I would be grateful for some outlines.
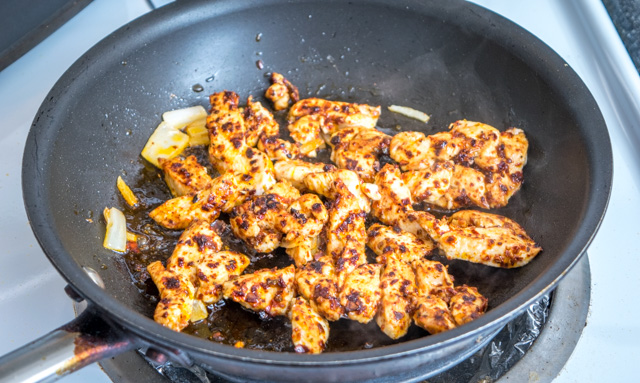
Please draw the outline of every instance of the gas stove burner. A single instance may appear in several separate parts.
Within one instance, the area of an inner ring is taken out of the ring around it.
[[[586,254],[565,277],[555,290],[544,295],[499,331],[493,339],[472,355],[449,369],[434,376],[427,371],[416,371],[409,373],[404,377],[396,377],[388,382],[417,381],[428,377],[428,383],[464,383],[526,381],[550,382],[557,376],[576,346],[586,322],[590,299],[590,288],[591,278],[588,258]],[[102,362],[101,367],[115,383],[129,381],[144,383],[192,382],[201,383],[225,383],[231,381],[206,372],[200,365],[188,369],[168,363],[160,364],[146,359],[140,351],[133,351]]]

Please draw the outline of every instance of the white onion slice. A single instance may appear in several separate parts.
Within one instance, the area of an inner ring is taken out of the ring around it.
[[[153,164],[157,167],[161,167],[158,161],[159,158],[165,158],[170,159],[180,154],[189,144],[189,136],[179,130],[172,127],[165,122],[161,122],[148,140],[141,154],[145,159]]]
[[[107,224],[106,227],[106,233],[103,245],[106,249],[122,253],[126,251],[127,240],[126,219],[123,213],[116,208],[105,208],[103,212]]]
[[[207,117],[207,113],[204,107],[199,105],[165,112],[162,116],[164,122],[165,122],[170,126],[176,129],[181,129],[192,122],[197,120],[202,119]]]
[[[403,106],[392,105],[388,107],[389,111],[396,113],[401,114],[407,117],[415,119],[425,123],[429,122],[430,116],[425,113],[409,107]]]

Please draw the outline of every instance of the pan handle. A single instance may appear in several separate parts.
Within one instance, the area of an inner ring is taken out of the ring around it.
[[[67,324],[20,348],[0,358],[0,382],[4,383],[23,382],[47,382],[54,381],[81,368],[105,358],[110,357],[140,347],[134,338],[123,331],[109,324],[100,318],[100,314],[90,306],[75,319]]]

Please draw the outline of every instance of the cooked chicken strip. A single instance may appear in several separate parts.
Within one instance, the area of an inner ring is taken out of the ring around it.
[[[223,244],[221,239],[216,231],[211,227],[211,223],[207,221],[194,221],[181,235],[172,254],[166,261],[166,268],[173,271],[185,275],[195,286],[196,278],[196,268],[203,258],[221,251]]]
[[[328,137],[340,129],[356,126],[367,128],[374,128],[380,115],[380,106],[375,107],[363,104],[353,104],[314,98],[310,98],[296,102],[291,108],[288,115],[288,127],[291,137],[297,142],[301,143],[303,147],[302,153],[312,157],[316,156],[316,149],[324,146],[323,134]]]
[[[455,209],[468,206],[477,206],[485,208],[493,208],[505,206],[510,198],[520,187],[523,180],[522,171],[527,159],[528,142],[522,130],[511,128],[502,133],[487,124],[462,120],[451,123],[449,132],[442,132],[429,136],[416,132],[402,132],[392,138],[389,151],[392,158],[399,163],[403,171],[408,172],[403,177],[416,201],[425,202],[448,209]]]
[[[314,194],[305,194],[289,205],[289,207],[280,211],[275,223],[276,228],[286,235],[280,245],[287,249],[286,252],[291,256],[295,263],[296,267],[301,267],[308,262],[312,260],[315,253],[317,252],[319,244],[319,236],[328,218],[327,210],[318,196]]]
[[[520,267],[528,263],[542,250],[525,232],[517,223],[505,217],[477,211],[461,211],[454,214],[449,218],[451,231],[442,235],[438,245],[449,259],[460,259],[496,267],[509,268]]]
[[[299,294],[309,301],[316,311],[321,315],[328,320],[333,321],[340,319],[344,312],[338,294],[338,282],[332,258],[328,256],[323,256],[309,262],[296,270],[295,283],[296,289]]]
[[[438,297],[448,304],[455,293],[454,286],[454,278],[448,272],[448,268],[440,262],[424,259],[419,259],[412,262],[412,266],[415,274],[415,280],[417,287],[419,296],[427,296]]]
[[[273,72],[271,76],[271,80],[272,84],[265,93],[266,98],[273,102],[274,109],[277,111],[286,109],[289,105],[290,101],[298,102],[299,98],[299,92],[297,87],[296,87],[280,74]]]
[[[300,197],[299,191],[286,181],[280,181],[271,187],[266,194],[252,197],[247,201],[233,209],[230,215],[230,224],[234,234],[258,252],[267,253],[272,251],[279,247],[282,236],[282,232],[276,228],[280,219],[280,212],[285,209],[295,200]]]
[[[397,226],[404,230],[414,234],[423,239],[427,234],[437,242],[438,246],[449,259],[461,259],[490,266],[507,268],[523,266],[542,250],[516,223],[507,218],[489,214],[485,220],[479,218],[489,213],[474,212],[470,213],[457,212],[448,223],[445,218],[439,220],[430,214],[413,210],[408,190],[400,178],[398,169],[388,164],[375,176],[382,198],[372,204],[374,216],[387,224]]]
[[[249,96],[247,100],[247,104],[242,113],[245,123],[245,141],[247,145],[253,147],[257,145],[259,141],[259,137],[264,134],[268,136],[279,136],[279,125],[271,113],[259,102],[254,102],[252,96]]]
[[[410,263],[432,253],[435,248],[435,244],[430,240],[422,240],[410,233],[403,231],[396,227],[393,228],[379,224],[375,224],[370,226],[367,232],[368,236],[367,245],[377,254],[376,263],[386,264],[389,259],[395,259]]]
[[[358,127],[348,127],[335,132],[331,137],[329,143],[332,148],[331,159],[339,168],[351,170],[357,173],[360,178],[366,182],[373,182],[375,174],[380,170],[379,156],[383,154],[388,154],[388,149],[391,139],[391,137],[375,129],[371,129]]]
[[[207,189],[201,191],[193,195],[186,195],[168,200],[150,212],[149,215],[154,221],[165,228],[174,229],[185,229],[193,220],[211,221],[215,220],[219,215],[221,211],[229,211],[237,204],[242,203],[248,194],[244,192],[250,188],[250,184],[242,179],[245,177],[237,177],[230,173],[228,173],[212,180],[211,186]]]
[[[376,317],[376,321],[382,331],[388,336],[393,339],[398,339],[406,334],[411,324],[412,303],[417,293],[416,285],[414,279],[414,273],[410,265],[403,261],[389,256],[380,279],[381,298],[379,311]]]
[[[292,339],[294,346],[294,350],[298,353],[306,353],[319,354],[325,349],[329,334],[329,322],[317,313],[306,299],[298,297],[294,299],[289,315],[292,327]]]
[[[195,156],[191,155],[183,159],[179,156],[169,160],[162,158],[158,160],[164,173],[164,178],[173,196],[181,196],[197,192],[209,188],[211,184],[212,180],[205,167],[199,164]]]
[[[309,174],[314,173],[327,172],[337,169],[334,165],[319,163],[312,163],[300,160],[284,160],[274,163],[274,169],[277,181],[286,180],[301,191],[306,191],[307,189],[304,182],[304,178]]]
[[[378,264],[363,264],[347,275],[345,279],[339,295],[341,305],[344,307],[345,313],[349,319],[355,320],[361,323],[367,323],[373,319],[377,312],[381,297],[380,282],[380,276],[382,265]]]
[[[368,200],[360,189],[360,181],[355,173],[347,170],[337,170],[330,172],[309,174],[305,179],[305,185],[311,190],[332,199],[332,205],[329,211],[329,222],[325,227],[326,233],[326,253],[334,258],[340,289],[347,275],[360,266],[367,263],[365,250],[366,236],[365,223],[366,213],[369,209]],[[347,181],[351,187],[347,186]],[[354,191],[360,195],[354,194]]]
[[[300,156],[300,149],[298,144],[287,141],[280,138],[280,129],[277,122],[271,113],[258,102],[254,102],[251,96],[247,99],[247,107],[244,109],[243,114],[246,126],[246,141],[249,146],[253,146],[258,145],[258,149],[262,151],[272,160],[286,160],[296,158]]]
[[[455,288],[456,294],[452,296],[450,303],[450,310],[457,325],[462,325],[471,321],[483,315],[487,308],[488,304],[488,300],[478,292],[477,288],[464,285]]]
[[[160,297],[154,313],[154,320],[158,323],[175,331],[180,331],[188,325],[191,316],[195,290],[187,275],[165,269],[160,261],[155,261],[146,267],[153,281],[158,288]]]
[[[387,164],[383,168],[375,177],[375,182],[379,189],[380,199],[372,203],[373,215],[384,223],[392,226],[396,226],[405,231],[414,234],[420,239],[425,240],[431,239],[438,241],[442,234],[450,230],[445,219],[438,219],[428,212],[419,211],[415,211],[412,206],[412,200],[410,192],[402,180],[399,169],[391,164]]]
[[[415,304],[415,311],[413,315],[414,322],[431,334],[435,334],[455,328],[456,324],[447,304],[440,298],[433,296],[421,296],[416,299]]]
[[[246,141],[247,131],[244,118],[239,108],[239,97],[235,92],[225,91],[223,92],[215,93],[210,96],[211,109],[210,113],[207,117],[207,127],[210,139],[209,154],[210,161],[221,175],[228,172],[237,173],[248,173],[249,164],[245,154],[249,146]]]
[[[250,259],[245,255],[240,253],[229,251],[222,251],[218,252],[205,254],[202,259],[198,262],[196,275],[198,283],[198,288],[194,297],[206,304],[212,304],[218,302],[222,296],[222,285],[232,277],[240,275],[250,263]]]
[[[229,280],[223,284],[223,295],[225,299],[231,299],[246,308],[258,312],[263,312],[270,316],[286,315],[289,310],[295,294],[294,283],[295,269],[293,265],[284,268],[262,269],[250,274],[244,274]]]

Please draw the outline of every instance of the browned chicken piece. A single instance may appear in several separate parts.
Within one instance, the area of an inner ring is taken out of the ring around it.
[[[388,150],[391,139],[391,137],[375,129],[364,128],[360,127],[348,127],[335,132],[331,137],[329,143],[332,148],[331,159],[339,168],[351,170],[357,173],[360,178],[365,182],[373,182],[375,174],[380,170],[379,156],[383,154],[388,154]]]
[[[348,318],[363,323],[367,323],[373,319],[377,313],[380,302],[381,295],[380,284],[380,276],[382,265],[378,264],[363,264],[347,275],[345,279],[339,295],[341,304],[344,308],[345,313]]]
[[[279,247],[282,236],[282,232],[277,229],[281,212],[289,206],[292,202],[300,197],[299,191],[286,181],[280,181],[272,186],[265,195],[255,196],[233,209],[230,215],[230,225],[235,235],[257,251],[263,253],[267,253],[272,251]]]
[[[426,169],[406,171],[401,176],[403,180],[410,192],[412,199],[436,205],[448,191],[450,187],[450,183],[453,177],[456,166],[452,161],[444,161],[436,160]]]
[[[290,308],[295,294],[294,281],[295,269],[293,265],[284,268],[262,269],[250,274],[244,274],[229,280],[223,284],[223,295],[225,299],[231,299],[246,308],[258,312],[263,312],[270,316],[286,315]]]
[[[304,183],[307,189],[330,198],[337,198],[341,192],[337,192],[334,187],[337,183],[336,181],[340,180],[351,194],[355,197],[355,202],[360,210],[368,214],[371,208],[371,202],[363,190],[364,184],[355,172],[343,169],[336,170],[321,172],[314,172],[308,175],[304,179]]]
[[[207,171],[206,167],[199,164],[195,156],[191,155],[185,158],[175,157],[172,159],[167,159],[161,158],[158,160],[164,173],[164,178],[173,196],[181,196],[194,193],[209,188],[212,182],[212,180]]]
[[[298,88],[288,81],[285,77],[278,73],[272,72],[271,79],[272,84],[265,93],[266,98],[273,102],[273,106],[276,111],[288,108],[291,101],[298,102],[299,98],[299,93]]]
[[[154,320],[158,323],[175,331],[182,331],[188,324],[192,313],[195,289],[187,275],[170,270],[166,270],[160,261],[155,261],[146,267],[153,281],[158,288],[160,297],[154,313]]]
[[[380,308],[376,317],[376,321],[381,330],[388,336],[393,339],[398,339],[406,334],[411,324],[411,314],[413,310],[412,303],[417,293],[416,285],[414,279],[414,273],[410,265],[403,261],[389,256],[382,274],[380,287],[381,291]]]
[[[333,321],[340,319],[344,312],[338,294],[338,282],[332,258],[328,256],[321,256],[317,260],[313,260],[296,269],[295,283],[296,289],[299,294],[309,301],[315,310],[322,316],[328,320]]]
[[[376,263],[386,264],[389,259],[395,259],[410,263],[431,254],[435,248],[434,242],[430,240],[423,240],[410,233],[404,231],[396,227],[391,227],[379,224],[372,224],[367,231],[368,236],[367,245],[377,254]]]
[[[451,313],[457,325],[459,326],[474,320],[483,315],[487,308],[488,304],[488,300],[478,292],[477,288],[464,285],[455,288],[455,295],[453,295],[449,304]]]
[[[244,180],[244,177],[238,177],[228,173],[212,180],[211,186],[207,189],[201,191],[193,195],[186,195],[168,200],[150,212],[149,215],[154,221],[165,228],[174,229],[185,229],[195,220],[199,220],[212,222],[218,217],[221,211],[228,212],[237,204],[242,203],[248,194],[246,190],[250,189],[250,184]]]
[[[276,135],[270,136],[263,134],[259,137],[258,148],[265,153],[266,153],[271,160],[289,160],[299,158],[301,154],[299,145],[290,142],[280,138]]]
[[[361,182],[354,172],[346,170],[338,170],[330,172],[309,174],[305,179],[305,185],[311,190],[332,200],[332,205],[329,211],[329,221],[325,227],[326,233],[326,253],[334,258],[339,287],[342,287],[345,278],[358,267],[367,263],[366,256],[366,232],[365,225],[366,213],[369,209],[368,199],[360,189]]]
[[[245,255],[240,253],[229,251],[221,251],[214,253],[208,253],[203,256],[198,263],[196,275],[198,288],[194,297],[206,304],[212,304],[218,302],[222,296],[222,285],[233,276],[237,276],[241,274],[250,263],[250,259]]]
[[[380,115],[380,106],[374,107],[369,105],[332,101],[315,98],[310,98],[296,102],[291,108],[288,115],[288,129],[293,140],[301,144],[301,153],[315,158],[317,149],[323,147],[325,142],[323,135],[328,139],[334,133],[341,129],[354,126],[373,129]]]
[[[525,232],[517,223],[505,217],[477,211],[461,211],[452,215],[449,219],[450,231],[446,233],[440,238],[439,245],[448,259],[459,259],[495,267],[508,268],[521,267],[531,261],[542,249]]]
[[[242,113],[245,123],[246,130],[245,133],[245,141],[247,145],[253,147],[257,145],[259,141],[259,137],[264,134],[268,136],[279,136],[279,125],[271,113],[259,102],[254,102],[252,96],[249,96],[247,100],[247,104]]]
[[[286,180],[301,191],[306,191],[307,189],[304,182],[304,178],[309,174],[314,173],[328,172],[337,169],[334,165],[319,163],[312,163],[300,160],[283,160],[275,163],[274,166],[275,176],[278,181]]]
[[[413,314],[414,323],[431,334],[435,334],[455,328],[457,326],[446,302],[440,298],[433,296],[421,296],[416,299],[415,304],[415,310]]]
[[[296,158],[300,156],[300,149],[298,144],[287,141],[280,138],[280,129],[279,125],[271,113],[259,102],[254,102],[251,96],[247,99],[247,107],[244,109],[243,114],[247,130],[245,137],[248,145],[253,146],[258,145],[258,149],[265,153],[270,160],[286,160]]]
[[[372,203],[373,215],[386,225],[396,226],[405,231],[413,234],[423,240],[433,239],[437,242],[443,233],[450,231],[446,219],[438,219],[428,212],[420,211],[415,211],[412,206],[412,200],[410,192],[402,180],[400,171],[395,165],[387,164],[383,168],[375,177],[375,183],[378,187],[381,198]]]
[[[294,299],[289,315],[292,327],[292,339],[295,352],[300,353],[320,354],[326,347],[330,330],[328,321],[318,314],[306,299],[298,297]]]
[[[291,256],[295,263],[296,267],[301,267],[308,262],[312,260],[319,247],[319,237],[325,224],[328,219],[328,213],[324,205],[318,196],[314,194],[305,194],[289,205],[289,207],[280,211],[276,223],[276,228],[286,235],[280,245],[286,248],[286,252]]]
[[[239,107],[239,97],[235,92],[223,91],[224,92],[215,93],[210,96],[211,109],[210,113],[207,117],[207,128],[209,132],[210,141],[209,150],[209,159],[221,175],[228,172],[245,174],[243,173],[249,173],[249,161],[245,154],[249,146],[246,141],[247,131],[244,118]]]
[[[386,224],[396,226],[421,238],[430,236],[449,259],[461,259],[490,266],[507,268],[524,266],[542,250],[517,224],[508,218],[481,212],[466,213],[462,212],[455,213],[448,221],[444,218],[439,220],[429,213],[413,210],[408,189],[400,177],[398,169],[388,164],[376,175],[376,183],[382,198],[372,203],[374,216]],[[478,217],[492,217],[484,219]]]
[[[495,208],[505,206],[512,195],[520,188],[523,181],[522,171],[527,161],[528,142],[522,130],[511,128],[504,132],[482,123],[460,120],[451,124],[448,132],[442,132],[429,136],[416,132],[402,132],[392,138],[389,151],[390,155],[406,173],[403,177],[416,201],[425,202],[448,209],[454,209],[470,206],[478,206],[484,208]]]
[[[166,261],[166,268],[173,271],[185,275],[195,286],[196,282],[196,268],[203,258],[216,253],[222,250],[223,243],[217,232],[211,227],[211,223],[207,221],[194,221],[181,235],[172,254]]]
[[[415,280],[418,291],[418,296],[427,296],[438,297],[448,304],[453,296],[456,292],[454,288],[454,278],[449,274],[446,266],[439,262],[425,259],[419,259],[411,263],[415,276]]]

